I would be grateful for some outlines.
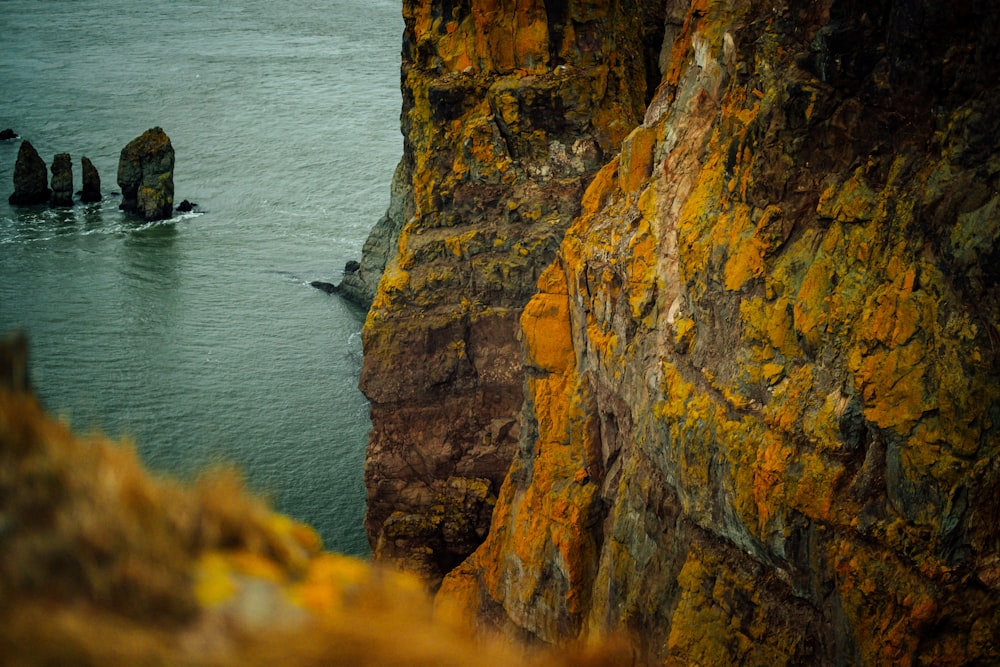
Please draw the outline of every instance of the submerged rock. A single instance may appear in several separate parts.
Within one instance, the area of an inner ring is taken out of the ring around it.
[[[82,180],[81,201],[88,203],[98,202],[102,199],[101,192],[101,183],[99,174],[96,168],[90,160],[84,155],[81,160],[82,164]]]
[[[13,180],[15,188],[14,192],[9,198],[9,203],[13,205],[34,205],[48,202],[50,195],[50,190],[48,186],[48,175],[45,163],[31,143],[26,140],[21,143],[15,165]]]
[[[310,285],[315,288],[323,291],[329,294],[333,294],[338,293],[339,289],[338,286],[331,283],[320,281],[311,281]]]
[[[55,207],[73,206],[73,179],[71,157],[68,153],[58,153],[54,158],[51,167],[51,189],[50,204]]]
[[[173,210],[174,185],[173,181],[174,151],[169,138],[161,127],[154,127],[132,141],[122,149],[118,166],[117,181],[122,191],[122,201],[120,208],[124,211],[137,214],[147,220],[169,219]]]

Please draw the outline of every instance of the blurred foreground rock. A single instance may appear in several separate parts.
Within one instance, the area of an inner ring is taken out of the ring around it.
[[[145,472],[128,442],[112,442],[98,435],[75,436],[66,424],[47,415],[27,389],[27,345],[22,335],[0,346],[0,664],[20,667],[50,665],[260,665],[439,665],[611,665],[628,656],[627,647],[607,644],[597,649],[542,654],[502,641],[476,638],[442,611],[436,617],[422,584],[415,577],[375,567],[356,559],[324,552],[314,531],[272,511],[244,491],[237,475],[217,470],[189,486]]]

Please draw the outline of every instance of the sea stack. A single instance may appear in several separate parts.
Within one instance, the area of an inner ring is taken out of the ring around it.
[[[160,127],[154,127],[130,142],[121,151],[117,175],[117,182],[122,191],[121,210],[139,215],[149,221],[169,218],[172,213],[174,188],[173,180],[174,152],[169,138]]]
[[[54,158],[51,167],[51,189],[50,204],[54,207],[73,206],[73,180],[71,156],[67,153],[58,153]]]
[[[48,176],[46,166],[44,162],[30,142],[25,140],[21,143],[14,169],[14,192],[9,198],[9,204],[14,205],[30,205],[44,203],[50,199],[50,190],[48,186]]]
[[[82,180],[81,201],[85,203],[101,202],[101,184],[99,172],[88,157],[83,156],[81,160],[82,168]]]

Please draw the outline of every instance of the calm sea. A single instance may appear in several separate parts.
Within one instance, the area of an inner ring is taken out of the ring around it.
[[[10,127],[34,145],[48,164],[59,151],[72,154],[77,190],[80,186],[80,156],[87,155],[100,171],[105,199],[99,204],[56,210],[8,207],[19,140],[0,143],[0,332],[22,327],[31,338],[33,382],[45,405],[78,428],[132,438],[142,458],[154,470],[187,476],[221,461],[242,468],[252,489],[267,495],[278,508],[317,527],[329,549],[365,555],[363,461],[369,423],[367,403],[358,390],[363,313],[307,285],[312,280],[338,281],[345,261],[359,257],[366,233],[387,207],[391,174],[403,148],[399,128],[399,58],[402,23],[399,0],[261,0],[132,2],[125,0],[0,0],[0,129]],[[201,210],[152,225],[126,218],[117,209],[117,155],[126,143],[154,125],[164,128],[176,150],[175,203],[188,198]]]

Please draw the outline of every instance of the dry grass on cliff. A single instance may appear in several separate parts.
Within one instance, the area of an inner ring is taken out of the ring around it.
[[[629,648],[611,643],[589,649],[541,653],[500,640],[484,640],[457,626],[434,621],[431,603],[416,580],[345,557],[323,553],[314,531],[276,514],[244,491],[237,474],[213,472],[190,486],[149,475],[130,446],[96,435],[76,436],[67,425],[47,415],[28,391],[23,354],[0,347],[0,665],[593,665],[632,664]]]

